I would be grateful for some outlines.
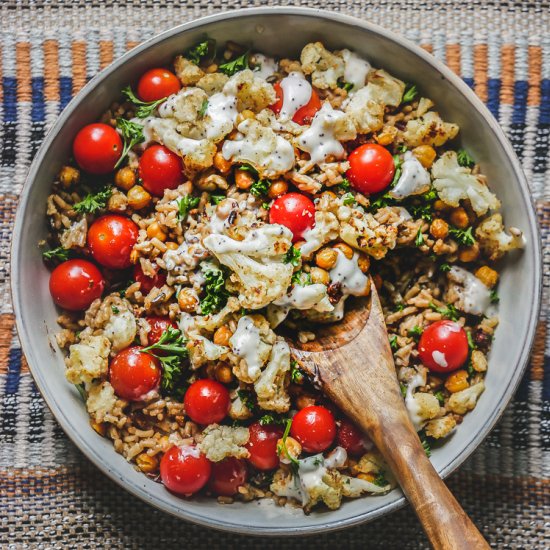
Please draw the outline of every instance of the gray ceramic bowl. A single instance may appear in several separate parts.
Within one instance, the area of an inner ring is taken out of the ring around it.
[[[45,140],[30,169],[17,214],[12,253],[12,279],[13,299],[20,339],[34,378],[47,403],[65,432],[94,464],[130,493],[167,512],[203,525],[248,534],[292,535],[334,530],[376,518],[403,505],[404,499],[399,489],[380,497],[369,497],[347,502],[336,512],[319,511],[306,516],[299,510],[277,508],[270,502],[222,506],[210,499],[181,500],[136,471],[113,449],[111,443],[90,429],[87,412],[75,389],[65,380],[63,358],[55,343],[56,311],[48,291],[48,271],[43,264],[37,244],[46,234],[45,203],[53,180],[61,164],[70,154],[71,143],[78,129],[97,118],[119,94],[120,90],[150,67],[169,63],[173,57],[207,34],[221,42],[229,38],[254,46],[265,53],[283,56],[297,56],[305,43],[320,39],[330,48],[350,48],[403,80],[420,83],[424,94],[433,99],[444,118],[460,124],[462,144],[473,152],[502,202],[506,223],[521,228],[526,235],[527,249],[507,260],[499,287],[501,321],[492,350],[486,382],[487,388],[478,405],[449,440],[432,454],[432,461],[443,477],[456,469],[487,435],[513,395],[528,359],[537,317],[541,279],[541,263],[537,227],[526,181],[511,147],[494,119],[469,88],[447,68],[413,44],[377,26],[350,17],[314,10],[286,8],[262,8],[225,13],[181,25],[150,40],[128,53],[92,80],[66,108]]]

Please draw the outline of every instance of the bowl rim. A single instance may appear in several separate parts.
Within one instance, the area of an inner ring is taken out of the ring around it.
[[[179,518],[222,531],[259,536],[291,536],[333,531],[371,521],[402,507],[407,503],[403,495],[375,510],[357,514],[342,520],[326,521],[321,525],[307,526],[261,527],[225,522],[221,516],[214,521],[208,517],[165,502],[158,502],[143,486],[130,482],[103,461],[101,456],[72,425],[57,397],[49,394],[40,368],[33,366],[40,363],[34,352],[32,339],[22,318],[21,289],[18,283],[20,258],[24,254],[17,244],[24,229],[23,212],[28,208],[29,192],[54,137],[60,132],[68,118],[92,89],[130,59],[138,56],[152,46],[176,35],[220,21],[245,17],[277,15],[297,15],[334,21],[358,28],[393,41],[420,58],[451,83],[485,121],[509,159],[514,169],[513,175],[519,185],[523,202],[528,214],[526,223],[537,242],[530,243],[534,260],[533,286],[537,290],[531,298],[531,311],[526,342],[507,390],[506,397],[491,413],[460,455],[455,457],[438,472],[442,478],[447,477],[461,465],[490,433],[515,393],[528,363],[535,336],[541,305],[542,283],[542,243],[533,199],[519,160],[499,124],[485,105],[464,81],[440,61],[406,38],[369,21],[357,17],[315,8],[277,6],[239,9],[206,16],[172,27],[148,39],[123,55],[91,79],[68,103],[46,135],[31,165],[21,192],[16,212],[10,258],[10,286],[16,326],[23,352],[27,358],[30,372],[45,402],[66,434],[85,456],[101,471],[124,489],[154,507]]]

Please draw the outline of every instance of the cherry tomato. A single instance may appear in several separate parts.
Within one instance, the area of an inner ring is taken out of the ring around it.
[[[259,423],[255,423],[249,426],[250,437],[246,447],[251,455],[247,458],[253,466],[260,470],[270,470],[276,468],[279,464],[279,458],[277,452],[277,442],[283,435],[283,431],[279,426],[273,425],[262,425]]]
[[[322,406],[309,406],[299,411],[293,418],[290,433],[301,445],[306,452],[315,453],[324,451],[333,443],[336,433],[336,426],[334,417],[328,409]]]
[[[160,467],[160,473],[161,479],[166,488],[177,495],[184,496],[190,495],[197,492],[205,486],[211,474],[211,463],[196,447],[185,445],[183,446],[173,446],[165,453],[161,460]]]
[[[208,484],[208,488],[217,495],[222,496],[231,496],[237,493],[238,487],[242,486],[246,481],[248,472],[245,462],[234,457],[229,457],[219,462],[212,463],[211,468],[211,476]]]
[[[420,338],[418,348],[420,358],[423,364],[432,371],[439,372],[448,372],[456,370],[464,364],[467,360],[469,351],[467,335],[465,331],[460,325],[453,321],[447,320],[441,320],[432,324],[425,329]]]
[[[149,325],[150,329],[148,333],[148,346],[152,345],[158,342],[163,334],[170,326],[175,329],[179,329],[176,323],[167,317],[151,316],[146,318]],[[160,354],[160,351],[155,352]]]
[[[133,272],[134,280],[140,283],[140,290],[144,296],[147,294],[154,288],[159,288],[163,286],[166,282],[166,276],[164,273],[160,273],[158,269],[153,277],[146,275],[143,271],[139,263],[135,265]]]
[[[131,265],[130,255],[133,247],[137,240],[139,231],[137,226],[133,221],[126,217],[118,215],[106,215],[93,222],[89,229],[87,239],[89,248],[94,259],[103,266],[113,269],[125,269]]]
[[[364,436],[358,427],[349,420],[341,420],[337,430],[336,440],[337,444],[345,449],[349,455],[356,456],[360,455],[365,452]]]
[[[377,144],[368,143],[360,146],[350,153],[348,160],[350,164],[350,168],[346,174],[353,188],[362,193],[367,194],[371,194],[379,192],[385,189],[392,181],[395,171],[395,166],[393,158],[387,149]]]
[[[156,196],[162,197],[166,189],[174,189],[180,185],[183,181],[183,164],[181,158],[167,148],[161,145],[152,145],[145,150],[139,160],[138,172],[144,188],[151,193]]]
[[[66,261],[58,265],[52,272],[50,276],[49,287],[52,298],[56,304],[65,309],[73,311],[80,311],[88,308],[93,301],[101,296],[105,286],[105,281],[100,271],[95,265],[88,261],[84,260],[75,259]]]
[[[146,102],[153,102],[167,97],[178,92],[181,88],[180,82],[176,75],[166,69],[158,68],[150,70],[143,74],[139,81],[137,88],[137,92],[140,99]]]
[[[307,196],[296,192],[292,192],[281,196],[274,201],[269,212],[270,223],[283,225],[289,229],[293,234],[293,242],[299,241],[305,231],[312,228],[315,222],[315,207],[313,203]]]
[[[194,382],[187,390],[184,397],[184,404],[187,415],[195,422],[199,424],[206,425],[219,422],[224,419],[228,412],[230,404],[230,399],[228,389],[220,383],[216,381],[208,379],[202,379]]]
[[[121,138],[117,131],[111,126],[101,123],[94,123],[86,126],[79,131],[74,140],[73,145],[73,154],[77,163],[83,170],[92,174],[106,174],[113,171],[123,151],[123,143]]]
[[[160,380],[161,374],[160,364],[158,359],[148,354],[141,351],[142,346],[134,346],[120,351],[111,361],[109,369],[109,380],[114,389],[115,393],[120,397],[127,400],[134,401],[138,400],[151,391],[157,388]]]
[[[301,125],[310,124],[317,111],[321,110],[321,101],[316,91],[312,88],[312,93],[309,102],[296,111],[292,119],[295,122]],[[277,100],[271,107],[275,114],[279,114],[283,105],[284,93],[279,81],[273,85],[276,93]]]

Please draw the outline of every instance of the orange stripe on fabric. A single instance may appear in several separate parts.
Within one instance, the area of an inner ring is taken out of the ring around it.
[[[454,72],[459,76],[461,76],[461,54],[460,45],[456,44],[448,44],[446,47],[446,62],[450,69]]]
[[[82,41],[76,41],[72,43],[72,68],[73,78],[72,76],[73,84],[73,94],[77,93],[86,83],[86,43]]]
[[[527,106],[538,106],[540,103],[540,90],[542,67],[542,48],[539,46],[529,46],[528,50],[529,60],[529,78],[528,87]]]
[[[59,47],[57,41],[49,39],[44,41],[43,50],[44,48],[44,96],[46,101],[59,101],[60,97],[59,79],[60,75],[59,64]]]
[[[479,98],[483,101],[486,102],[488,98],[488,47],[486,44],[478,44],[473,47],[474,65],[474,89]]]
[[[140,42],[138,41],[127,41],[126,47],[128,51],[129,50],[132,49],[140,44]]]
[[[433,53],[433,46],[430,44],[421,44],[420,47],[426,51],[431,54]]]
[[[531,361],[530,375],[532,380],[536,380],[540,381],[544,379],[544,361],[546,337],[546,332],[547,330],[545,321],[540,321],[537,326]]]
[[[2,314],[0,317],[0,374],[4,374],[7,373],[9,365],[9,351],[11,346],[14,321],[14,316],[11,314]]]
[[[501,93],[500,100],[502,104],[513,105],[514,101],[514,83],[515,61],[515,49],[514,45],[503,45],[501,51]]]
[[[22,354],[21,361],[21,372],[22,374],[27,373],[29,372],[29,368],[28,363],[25,356],[23,355]]]
[[[100,69],[103,69],[109,65],[113,60],[113,56],[114,54],[113,49],[113,45],[112,41],[99,41],[100,63]]]
[[[16,45],[16,68],[17,90],[17,100],[21,102],[30,102],[32,99],[30,61],[30,43],[26,42],[18,42]]]

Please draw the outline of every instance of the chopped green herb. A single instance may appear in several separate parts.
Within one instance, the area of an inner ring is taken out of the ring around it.
[[[88,397],[88,396],[87,392],[83,383],[79,384],[75,384],[75,386],[79,393],[83,401],[86,402]]]
[[[451,227],[449,230],[449,234],[460,244],[464,246],[473,246],[476,242],[473,236],[472,232],[473,228],[470,226],[465,230],[457,228]]]
[[[295,285],[304,286],[312,285],[312,281],[310,273],[304,272],[301,269],[292,275],[291,279],[291,283]]]
[[[496,289],[492,289],[490,293],[490,302],[494,304],[499,303],[500,298]]]
[[[263,209],[268,210],[270,209],[270,204],[266,202],[263,202],[261,206]]]
[[[390,343],[390,346],[393,351],[395,351],[397,350],[399,346],[397,341],[397,337],[396,335],[392,335],[389,339]]]
[[[443,406],[445,399],[445,398],[442,391],[440,390],[435,392],[434,391],[434,395],[438,400],[441,406],[442,404]]]
[[[418,230],[415,240],[415,245],[418,247],[422,246],[424,243],[424,237],[422,233],[422,229],[421,226]]]
[[[403,398],[405,398],[407,393],[407,387],[402,383],[400,383],[400,390]]]
[[[145,140],[143,133],[143,125],[121,118],[117,118],[116,123],[117,127],[121,132],[124,143],[122,154],[115,165],[116,169],[127,156],[130,150],[135,146]]]
[[[346,82],[343,78],[339,78],[337,82],[337,86],[342,89],[346,90],[348,92],[352,90],[354,86],[354,84],[349,82]]]
[[[388,193],[378,196],[370,205],[371,210],[375,211],[381,208],[395,204],[395,199]]]
[[[205,284],[204,288],[205,294],[204,298],[200,302],[201,315],[205,315],[217,312],[226,305],[229,294],[225,287],[225,278],[222,270],[214,267],[210,267],[202,270],[205,280]]]
[[[468,344],[468,346],[470,350],[474,350],[476,348],[474,340],[470,330],[467,330],[466,333]]]
[[[408,335],[411,337],[415,338],[419,338],[421,336],[423,332],[423,328],[417,325],[416,324],[413,328],[408,331]]]
[[[44,251],[42,253],[43,258],[47,260],[54,260],[65,261],[69,259],[70,250],[63,248],[61,246],[50,250]]]
[[[111,309],[114,314],[119,314],[120,312],[119,308],[116,306],[113,305],[112,304]]]
[[[414,84],[407,84],[405,88],[405,91],[402,99],[402,103],[406,103],[411,101],[415,99],[417,97],[418,93],[417,86]]]
[[[468,376],[473,376],[474,372],[475,372],[472,364],[471,359],[468,362],[466,369],[468,374]]]
[[[474,160],[469,153],[464,149],[462,149],[457,152],[457,160],[459,165],[465,167],[471,168],[475,165],[475,161]]]
[[[454,321],[457,321],[459,317],[459,312],[453,304],[447,304],[447,306],[438,307],[432,302],[430,302],[429,306],[432,310],[437,312],[441,314],[442,316]]]
[[[395,154],[394,156],[393,154],[394,168],[395,170],[393,178],[390,187],[394,187],[400,179],[402,171],[402,160],[399,154]]]
[[[395,303],[396,311],[403,311],[405,308],[405,304],[403,302]]]
[[[268,191],[271,184],[270,180],[264,179],[260,179],[253,183],[249,190],[252,195],[259,197],[267,194]]]
[[[202,61],[213,60],[216,56],[216,41],[213,39],[207,39],[203,41],[196,44],[190,48],[185,52],[185,57],[194,64],[199,65]]]
[[[344,206],[345,205],[353,205],[357,202],[355,198],[352,194],[348,192],[342,197]]]
[[[135,114],[137,118],[143,119],[151,115],[152,112],[162,103],[167,99],[163,98],[155,101],[145,102],[141,100],[135,95],[130,86],[128,86],[122,90],[122,93],[126,98],[129,101],[135,106],[137,107]]]
[[[259,421],[260,425],[274,424],[278,424],[282,425],[286,423],[288,419],[285,418],[277,414],[273,414],[269,413],[260,417]]]
[[[210,202],[216,205],[223,201],[226,197],[225,195],[216,195],[212,194],[211,196],[210,194]]]
[[[351,184],[348,179],[344,177],[341,183],[339,183],[336,187],[340,190],[344,192],[348,192],[350,190],[351,186]]]
[[[443,263],[439,266],[439,270],[442,272],[447,272],[451,270],[451,265],[447,263]]]
[[[199,115],[202,119],[205,115],[207,111],[209,103],[208,99],[205,99],[203,102],[199,111]]]
[[[292,382],[295,383],[300,384],[303,382],[304,378],[304,374],[300,368],[299,369],[298,364],[295,359],[291,359],[291,372],[290,377]]]
[[[238,169],[244,171],[250,172],[251,173],[256,177],[258,177],[258,173],[256,169],[252,166],[248,164],[243,164],[239,166],[238,165]]]
[[[249,60],[248,62],[249,54],[249,50],[242,55],[231,61],[222,64],[218,66],[218,71],[223,73],[228,76],[232,76],[238,72],[249,68]]]
[[[283,453],[291,463],[291,468],[293,465],[295,472],[300,464],[297,459],[290,454],[288,450],[286,445],[286,441],[290,432],[291,427],[292,423],[292,419],[286,419],[286,424],[284,432],[281,441],[281,443],[277,445],[277,452],[280,457]]]
[[[186,195],[182,197],[177,201],[178,207],[178,219],[181,221],[185,221],[190,210],[197,207],[200,201],[199,197],[194,197],[190,195]]]
[[[424,450],[428,458],[432,455],[430,444],[426,438],[421,438],[421,443]]]
[[[385,476],[385,472],[381,471],[376,475],[376,476],[374,480],[373,481],[374,484],[380,487],[384,487],[390,484],[389,483],[389,482]]]
[[[283,263],[292,265],[296,267],[300,265],[301,259],[301,253],[299,249],[293,246],[291,246],[285,255],[283,259]]]
[[[105,208],[108,200],[111,196],[113,191],[112,187],[107,187],[94,194],[89,194],[81,201],[73,205],[73,209],[77,212],[84,214],[87,213],[94,213],[99,210]]]
[[[238,397],[245,406],[247,408],[252,412],[256,410],[256,402],[254,394],[252,391],[241,389],[240,388],[237,392]]]

